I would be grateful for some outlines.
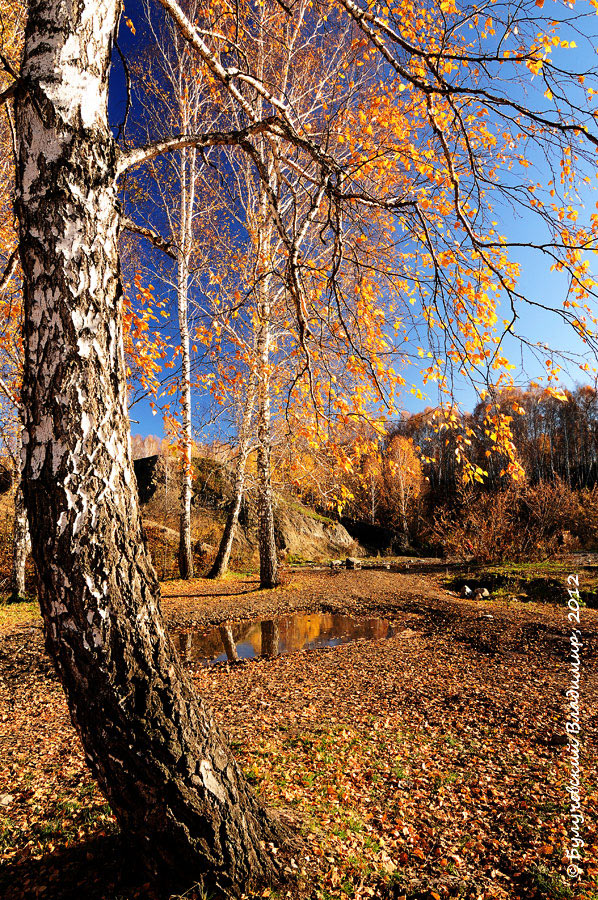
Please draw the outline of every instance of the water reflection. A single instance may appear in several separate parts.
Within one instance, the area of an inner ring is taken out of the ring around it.
[[[389,637],[394,633],[388,621],[379,618],[357,619],[342,615],[323,613],[297,614],[266,620],[223,625],[206,633],[196,629],[177,633],[173,636],[179,653],[186,661],[211,665],[216,663],[261,657],[273,658],[280,654],[335,646],[359,639],[377,639]]]
[[[224,625],[219,628],[220,635],[226,656],[230,662],[238,662],[238,654],[237,654],[235,641],[232,633],[232,629],[230,625]]]

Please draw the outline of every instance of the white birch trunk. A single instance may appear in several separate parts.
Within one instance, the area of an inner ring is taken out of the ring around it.
[[[30,0],[20,87],[15,106],[18,139],[17,198],[24,291],[23,482],[47,645],[65,690],[72,720],[80,735],[88,762],[122,827],[152,869],[167,869],[172,886],[206,876],[210,882],[239,887],[274,870],[263,847],[276,831],[254,797],[207,710],[184,672],[161,617],[159,586],[144,543],[131,457],[122,333],[122,292],[117,249],[119,217],[115,180],[117,154],[107,123],[108,70],[121,4],[115,0]]]
[[[257,437],[258,442],[257,461],[258,487],[258,537],[260,560],[260,584],[262,588],[272,588],[278,584],[278,564],[275,540],[273,498],[271,475],[271,421],[270,398],[270,345],[271,341],[270,304],[268,293],[270,279],[266,277],[260,283],[258,289],[259,300],[258,307],[257,362],[258,370]]]
[[[238,454],[232,500],[230,505],[224,530],[216,557],[208,577],[213,578],[221,578],[227,572],[245,487],[247,461],[251,444],[251,423],[255,401],[255,386],[252,378],[252,384],[243,413],[243,417],[240,430]]]
[[[181,407],[182,429],[181,492],[180,527],[179,532],[179,571],[182,579],[191,579],[194,573],[191,533],[192,470],[191,376],[190,371],[190,344],[188,318],[189,273],[192,244],[192,223],[195,200],[195,168],[196,150],[184,148],[182,152],[181,177],[180,242],[179,252],[177,293],[181,354]]]

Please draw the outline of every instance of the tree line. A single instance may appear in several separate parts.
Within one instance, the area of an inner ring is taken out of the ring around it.
[[[556,393],[534,384],[526,389],[510,388],[478,403],[471,413],[435,408],[404,416],[387,427],[385,434],[374,439],[364,453],[359,453],[359,442],[352,438],[354,465],[342,480],[348,495],[342,511],[352,520],[382,525],[405,536],[394,545],[428,544],[435,550],[453,550],[471,556],[474,549],[486,559],[548,552],[563,546],[565,532],[571,532],[582,545],[594,548],[598,535],[595,528],[595,508],[598,501],[598,390],[588,384]],[[496,451],[497,410],[509,425],[510,443],[509,454]],[[318,504],[318,495],[307,486],[304,497]],[[495,523],[492,536],[483,520]],[[340,495],[341,482],[334,486],[335,495]]]

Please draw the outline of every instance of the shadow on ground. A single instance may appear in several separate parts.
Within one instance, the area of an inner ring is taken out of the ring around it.
[[[27,856],[0,868],[0,895],[6,900],[28,900],[41,897],[56,900],[106,900],[124,894],[128,896],[153,896],[144,882],[144,873],[131,864],[131,855],[127,851],[119,835],[93,837],[71,846],[50,852],[39,860]]]

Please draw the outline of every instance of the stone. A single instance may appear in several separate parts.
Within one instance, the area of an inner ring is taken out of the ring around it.
[[[345,567],[349,570],[361,569],[362,566],[361,561],[353,557],[346,557]]]

